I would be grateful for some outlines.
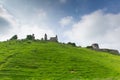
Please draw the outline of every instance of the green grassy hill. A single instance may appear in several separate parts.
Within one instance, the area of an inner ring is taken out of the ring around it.
[[[72,46],[58,43],[51,42],[31,41],[9,41],[5,42],[1,42],[0,45],[0,80],[119,80],[120,78],[120,56],[110,54],[102,52],[99,52],[83,48],[73,47]]]

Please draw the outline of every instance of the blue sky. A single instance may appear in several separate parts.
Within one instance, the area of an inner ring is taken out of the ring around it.
[[[9,39],[12,35],[17,34],[20,39],[25,37],[28,34],[35,34],[36,38],[42,38],[42,37],[46,32],[50,38],[50,36],[53,36],[58,35],[60,43],[61,42],[69,42],[69,41],[77,43],[78,45],[85,46],[90,45],[93,43],[99,43],[100,47],[120,49],[120,45],[119,41],[120,41],[119,35],[120,31],[120,5],[120,0],[0,0],[0,36],[2,36],[0,40],[5,40]]]

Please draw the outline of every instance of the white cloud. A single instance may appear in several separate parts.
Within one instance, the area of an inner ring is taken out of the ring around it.
[[[66,0],[59,0],[61,4],[62,3],[66,3],[68,1]]]
[[[29,25],[31,24],[21,24],[16,20],[14,16],[9,13],[1,4],[0,7],[0,19],[3,19],[2,23],[3,21],[9,23],[8,27],[9,25],[10,27],[9,28],[7,27],[5,32],[4,30],[4,35],[2,32],[0,35],[1,36],[0,39],[1,41],[5,40],[10,39],[10,37],[16,34],[18,35],[19,39],[24,38],[27,36],[25,35],[31,34],[35,34],[35,37],[38,39],[42,38],[45,33],[49,34],[48,35],[48,37],[53,36],[54,36],[54,31],[49,28],[48,27],[47,25],[43,25],[44,23],[40,25],[39,23],[39,25],[35,24]],[[46,16],[46,13],[42,11],[40,11],[39,14],[39,16],[44,17]],[[0,31],[2,31],[1,29]]]
[[[12,26],[16,26],[16,22],[15,18],[11,15],[10,14],[1,4],[0,7],[0,17],[1,17],[5,19],[9,22],[10,22]]]
[[[18,26],[17,20],[5,9],[1,4],[0,7],[0,18],[1,22],[0,26],[0,30],[1,34],[0,32],[1,35],[5,33],[8,33],[14,26]]]
[[[45,26],[47,28],[42,28],[37,25],[24,25],[19,28],[20,29],[18,33],[19,38],[25,38],[27,36],[25,35],[31,34],[35,34],[36,39],[41,39],[44,35],[45,33],[48,34],[48,37],[53,36],[55,36],[54,32],[50,29]],[[16,31],[15,29],[14,31]]]
[[[73,28],[65,32],[65,36],[68,37],[68,40],[74,41],[83,46],[89,45],[93,43],[99,43],[101,46],[102,47],[115,48],[120,50],[120,41],[119,43],[120,39],[119,35],[120,33],[120,12],[119,14],[105,13],[105,12],[101,10],[98,10],[90,14],[82,16],[80,20],[81,21],[76,22],[72,27]]]
[[[68,16],[63,18],[59,21],[59,22],[62,27],[64,27],[69,25],[73,23],[73,17],[72,16]]]
[[[52,37],[50,36],[55,36],[55,33],[50,29],[45,26],[47,28],[41,28],[44,26],[41,27],[37,25],[31,25],[25,24],[27,25],[22,25],[19,27],[15,27],[11,30],[10,31],[9,33],[2,35],[0,39],[1,41],[6,40],[11,38],[9,37],[11,37],[16,34],[17,34],[19,39],[25,39],[26,37],[26,35],[33,34],[35,34],[35,38],[38,39],[42,39],[40,38],[44,37],[45,32],[47,35],[48,33],[48,38]]]

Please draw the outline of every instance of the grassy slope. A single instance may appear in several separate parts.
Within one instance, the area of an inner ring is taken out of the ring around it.
[[[113,55],[101,52],[98,52],[82,48],[73,47],[68,45],[61,44],[49,42],[37,42],[23,41],[25,42],[17,41],[9,41],[7,42],[1,42],[0,45],[0,80],[82,80],[80,79],[87,80],[102,80],[111,79],[115,80],[116,76],[119,79],[118,77],[120,76],[120,56]]]

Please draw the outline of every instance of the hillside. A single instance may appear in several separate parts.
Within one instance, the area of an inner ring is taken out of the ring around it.
[[[87,49],[83,48],[73,47],[69,45],[51,42],[39,41],[7,41],[5,42],[0,42],[0,80],[119,80],[120,78],[120,56],[110,54]]]

